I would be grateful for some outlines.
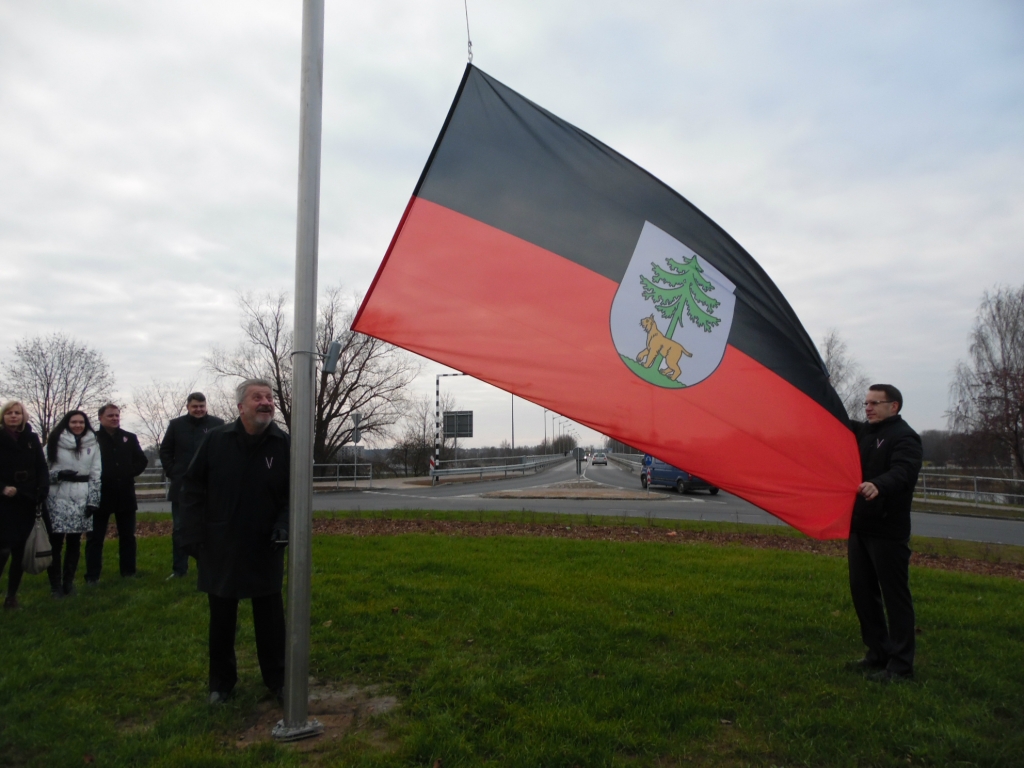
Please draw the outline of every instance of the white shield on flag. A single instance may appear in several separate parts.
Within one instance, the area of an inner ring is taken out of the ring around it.
[[[719,365],[727,344],[735,307],[734,284],[705,259],[681,242],[646,221],[611,307],[610,324],[613,341],[622,361],[633,373],[654,385],[669,388],[692,386],[709,377]]]

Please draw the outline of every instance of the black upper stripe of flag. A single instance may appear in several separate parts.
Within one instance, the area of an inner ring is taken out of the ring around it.
[[[845,423],[848,419],[814,344],[783,295],[753,258],[717,224],[663,182],[593,137],[528,100],[470,64],[414,194],[492,226],[573,261],[616,282],[620,283],[646,220],[687,245],[726,275],[736,286],[737,301],[729,343],[791,383]]]

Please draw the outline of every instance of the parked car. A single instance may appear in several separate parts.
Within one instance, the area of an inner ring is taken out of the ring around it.
[[[591,464],[595,465],[599,464],[606,465],[608,464],[607,455],[603,452],[595,452],[592,457]]]
[[[717,495],[719,489],[702,479],[683,470],[666,463],[650,455],[645,455],[641,471],[641,484],[643,488],[658,486],[674,487],[680,494],[696,490],[707,490],[712,495]]]

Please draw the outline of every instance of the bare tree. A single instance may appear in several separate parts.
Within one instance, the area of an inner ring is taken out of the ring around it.
[[[410,356],[393,346],[379,340],[349,330],[354,314],[354,301],[345,300],[339,288],[328,288],[319,306],[315,353],[325,355],[332,340],[339,340],[343,346],[336,374],[325,374],[318,356],[314,410],[314,461],[322,463],[330,461],[344,444],[351,442],[353,426],[350,415],[354,412],[361,413],[360,431],[368,437],[386,437],[404,411],[408,386],[419,370]],[[241,296],[243,342],[233,351],[214,349],[206,359],[206,366],[219,377],[266,378],[271,382],[283,422],[287,427],[291,422],[292,339],[286,294],[258,296],[246,295]]]
[[[862,401],[870,381],[861,369],[858,363],[850,356],[847,345],[840,335],[837,329],[833,328],[827,331],[819,344],[819,349],[830,378],[830,382],[840,398],[848,414],[851,419],[863,419],[863,410]]]
[[[0,388],[6,395],[23,401],[37,420],[36,426],[44,439],[64,414],[73,409],[93,409],[111,399],[115,379],[101,353],[62,333],[55,333],[44,337],[27,338],[16,344],[10,359],[3,366],[3,378]]]
[[[141,433],[150,445],[160,445],[167,425],[170,420],[185,413],[187,395],[195,390],[196,378],[189,381],[161,382],[154,379],[147,385],[134,389],[131,406],[142,424]]]
[[[953,432],[993,441],[1005,451],[1016,475],[1024,475],[1024,286],[1017,288],[999,287],[992,293],[984,292],[970,337],[969,360],[958,362],[950,389],[951,407],[947,415]]]
[[[235,420],[239,415],[235,395],[234,387],[223,380],[219,380],[205,387],[204,393],[207,397],[207,412],[227,422]]]
[[[436,426],[436,404],[434,399],[425,395],[409,401],[402,422],[401,435],[390,452],[390,462],[396,473],[423,475],[429,473],[429,461],[434,452],[434,445]],[[440,405],[442,413],[457,410],[454,395],[447,392],[441,395]],[[441,455],[443,459],[450,458],[453,452],[454,440],[444,438],[442,432],[441,443]]]

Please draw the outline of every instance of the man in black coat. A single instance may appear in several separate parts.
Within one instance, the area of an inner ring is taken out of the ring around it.
[[[229,697],[238,679],[234,647],[239,599],[250,599],[252,603],[257,654],[264,683],[281,699],[285,669],[285,624],[282,595],[284,548],[287,543],[290,457],[289,437],[273,423],[274,405],[271,384],[259,378],[243,381],[235,391],[240,416],[235,422],[213,429],[202,442],[185,475],[181,492],[182,544],[198,561],[198,589],[208,594],[210,614],[209,637],[209,676],[210,704],[221,703]]]
[[[183,477],[200,443],[209,431],[224,424],[223,419],[207,414],[207,399],[201,391],[188,394],[186,404],[187,414],[171,420],[160,445],[159,454],[163,469],[170,482],[168,498],[171,502],[172,520],[172,572],[168,579],[184,577],[188,572],[189,558],[181,543],[181,520],[179,496]]]
[[[120,411],[118,406],[108,403],[100,408],[98,412],[101,427],[97,432],[97,441],[100,448],[102,467],[100,506],[93,516],[93,527],[86,544],[86,584],[96,584],[101,576],[103,547],[110,516],[114,515],[118,534],[119,568],[122,577],[133,577],[136,573],[136,540],[135,536],[137,503],[134,478],[143,472],[149,462],[139,443],[137,436],[120,428]]]
[[[919,436],[901,417],[903,397],[893,385],[879,384],[869,387],[865,403],[866,423],[855,423],[862,468],[862,479],[854,506],[848,548],[849,573],[851,592],[867,653],[856,665],[878,682],[913,679],[915,644],[915,616],[909,584],[909,573],[911,520],[910,514],[914,490],[922,463],[922,444]]]

